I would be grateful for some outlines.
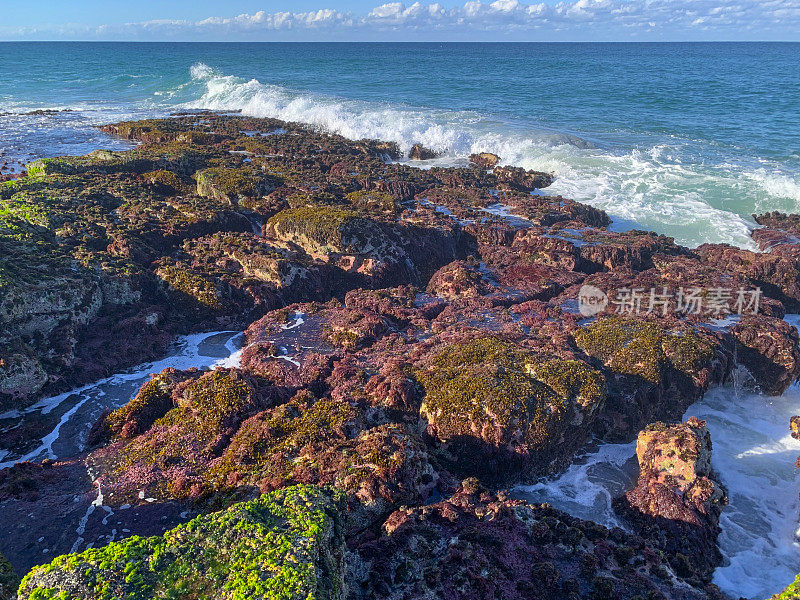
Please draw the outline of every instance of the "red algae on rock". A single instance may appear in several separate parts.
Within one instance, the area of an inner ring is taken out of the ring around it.
[[[73,532],[98,490],[105,507],[119,515],[140,511],[166,519],[163,531],[199,512],[198,519],[153,539],[143,520],[118,516],[129,531],[111,545],[59,559],[27,576],[22,592],[32,599],[63,592],[90,599],[113,585],[152,595],[179,570],[181,597],[226,597],[239,583],[225,587],[237,533],[216,549],[230,515],[268,535],[257,543],[275,574],[302,571],[294,591],[313,598],[625,598],[721,599],[708,577],[717,561],[717,520],[724,495],[708,465],[709,435],[698,421],[670,426],[712,385],[726,383],[741,363],[764,392],[779,395],[800,375],[797,330],[780,320],[799,301],[795,282],[800,263],[793,216],[764,216],[774,242],[768,255],[715,245],[689,249],[650,231],[611,232],[605,212],[561,197],[531,194],[552,182],[552,175],[503,165],[495,155],[475,154],[470,167],[421,169],[384,159],[401,157],[396,145],[373,140],[353,141],[282,121],[206,113],[107,126],[104,130],[141,143],[135,150],[38,161],[25,177],[0,186],[0,407],[25,407],[43,395],[155,356],[177,332],[247,328],[239,366],[211,371],[166,371],[154,375],[127,404],[102,416],[91,432],[88,453],[57,466],[25,464],[4,472],[0,486],[0,510],[13,506],[11,530],[26,547],[35,547],[35,528],[26,528],[32,502],[77,497],[80,508],[65,512],[60,523]],[[578,520],[553,509],[510,499],[504,488],[559,472],[591,441],[629,441],[640,433],[640,481],[617,505],[637,534]],[[584,284],[610,294],[620,289],[762,287],[757,314],[736,315],[733,306],[712,315],[680,312],[673,297],[659,310],[625,312],[613,303],[586,319],[576,301]],[[286,503],[313,532],[298,563],[287,550]],[[268,597],[292,597],[267,586],[265,572],[246,564],[254,585]],[[26,568],[45,557],[5,552]],[[271,525],[250,522],[254,513],[278,515]],[[51,549],[67,554],[70,543],[61,539]],[[136,582],[121,580],[127,561]],[[701,560],[693,567],[686,558],[694,548]],[[185,558],[200,547],[203,563]]]

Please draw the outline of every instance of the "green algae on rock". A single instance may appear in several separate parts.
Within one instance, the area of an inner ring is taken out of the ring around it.
[[[197,184],[197,195],[237,203],[240,199],[249,198],[256,198],[267,194],[275,189],[280,183],[279,179],[261,174],[252,169],[246,168],[213,167],[196,172],[195,177]]]
[[[347,236],[352,229],[362,229],[370,225],[369,219],[365,219],[361,212],[350,209],[327,206],[310,206],[305,208],[289,209],[280,212],[268,221],[267,225],[278,239],[297,243],[310,253],[323,252],[328,248],[343,253],[348,250]]]
[[[341,494],[314,486],[294,486],[264,495],[256,500],[235,505],[223,511],[199,517],[160,536],[145,538],[136,536],[98,548],[59,557],[49,564],[34,568],[22,581],[18,600],[149,600],[155,598],[190,600],[344,600],[346,593],[344,578],[344,551]]]
[[[609,317],[595,322],[584,328],[577,330],[574,335],[578,345],[591,355],[600,359],[615,372],[641,377],[651,383],[658,384],[662,381],[665,368],[672,367],[690,377],[694,377],[697,371],[710,362],[714,356],[713,346],[704,338],[690,330],[670,332],[659,323],[620,317]]]
[[[593,412],[605,397],[604,378],[598,371],[579,361],[555,359],[543,361],[510,342],[495,337],[481,337],[448,345],[432,359],[429,366],[416,369],[414,373],[426,392],[419,414],[428,423],[428,432],[441,441],[454,446],[453,454],[459,456],[459,462],[479,464],[487,449],[494,448],[509,459],[497,466],[500,470],[511,469],[516,461],[539,463],[539,470],[546,471],[547,465],[563,442],[562,436],[571,423],[586,426],[584,414]],[[490,478],[503,477],[502,473],[491,473],[490,469],[482,475]],[[583,438],[576,430],[572,440]]]

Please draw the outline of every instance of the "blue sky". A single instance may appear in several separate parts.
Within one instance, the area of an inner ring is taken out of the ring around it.
[[[0,31],[1,40],[71,40],[222,41],[427,40],[538,41],[612,40],[629,41],[692,40],[800,40],[800,0],[554,0],[526,2],[520,0],[409,2],[298,0],[214,0],[25,0],[4,11]]]

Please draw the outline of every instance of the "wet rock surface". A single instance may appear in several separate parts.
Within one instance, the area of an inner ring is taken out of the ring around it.
[[[781,320],[800,300],[792,242],[765,255],[714,244],[690,250],[650,231],[611,231],[604,211],[541,192],[553,176],[500,165],[496,155],[475,155],[470,167],[418,169],[399,161],[398,148],[380,141],[351,141],[281,121],[207,114],[107,126],[106,131],[141,143],[135,150],[36,161],[22,178],[0,186],[0,400],[3,410],[25,407],[40,397],[159,355],[177,332],[246,328],[240,359],[214,371],[168,369],[153,376],[126,405],[104,414],[92,428],[85,453],[44,464],[25,463],[0,471],[1,550],[21,574],[55,556],[140,536],[158,536],[199,514],[216,513],[295,486],[330,486],[342,494],[338,526],[349,548],[346,581],[350,598],[720,597],[707,578],[717,558],[715,542],[719,498],[698,492],[712,477],[700,459],[682,458],[693,479],[680,484],[664,478],[656,449],[685,442],[703,456],[710,448],[700,426],[690,423],[640,442],[643,478],[627,500],[628,512],[658,522],[634,535],[568,517],[552,508],[512,501],[501,490],[564,470],[591,440],[630,441],[653,421],[674,422],[713,385],[724,384],[744,365],[750,385],[777,396],[800,375],[797,330]],[[35,412],[0,412],[1,444],[25,445],[16,432],[36,431]],[[674,536],[683,531],[704,562],[686,569]],[[598,290],[605,302],[581,313],[585,289]]]

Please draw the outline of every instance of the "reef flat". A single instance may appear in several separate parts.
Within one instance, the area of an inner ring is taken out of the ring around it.
[[[36,567],[21,583],[20,598],[547,598],[725,598],[710,580],[722,557],[715,545],[726,494],[710,465],[711,441],[702,421],[679,419],[711,386],[730,382],[745,367],[748,385],[778,396],[800,376],[799,333],[782,318],[800,310],[800,231],[797,215],[763,214],[754,236],[764,253],[709,243],[691,250],[651,231],[615,231],[604,211],[542,192],[553,176],[501,164],[500,157],[481,152],[460,168],[405,161],[394,144],[373,140],[352,141],[288,122],[206,113],[107,126],[106,132],[138,143],[133,150],[35,161],[24,177],[0,184],[0,413],[16,415],[14,426],[2,430],[3,447],[24,443],[38,428],[24,411],[39,399],[160,356],[178,333],[246,329],[239,363],[210,371],[168,369],[153,376],[126,405],[104,414],[92,427],[85,453],[0,469],[0,550],[11,564],[0,563],[0,597],[12,597],[17,577]],[[614,506],[627,527],[611,529],[511,497],[508,489],[564,470],[591,441],[633,441],[638,435],[640,478]],[[34,543],[43,532],[51,536],[47,556]],[[246,544],[229,531],[256,531]],[[246,569],[246,583],[231,576],[232,569]],[[417,146],[411,159],[433,158]]]

